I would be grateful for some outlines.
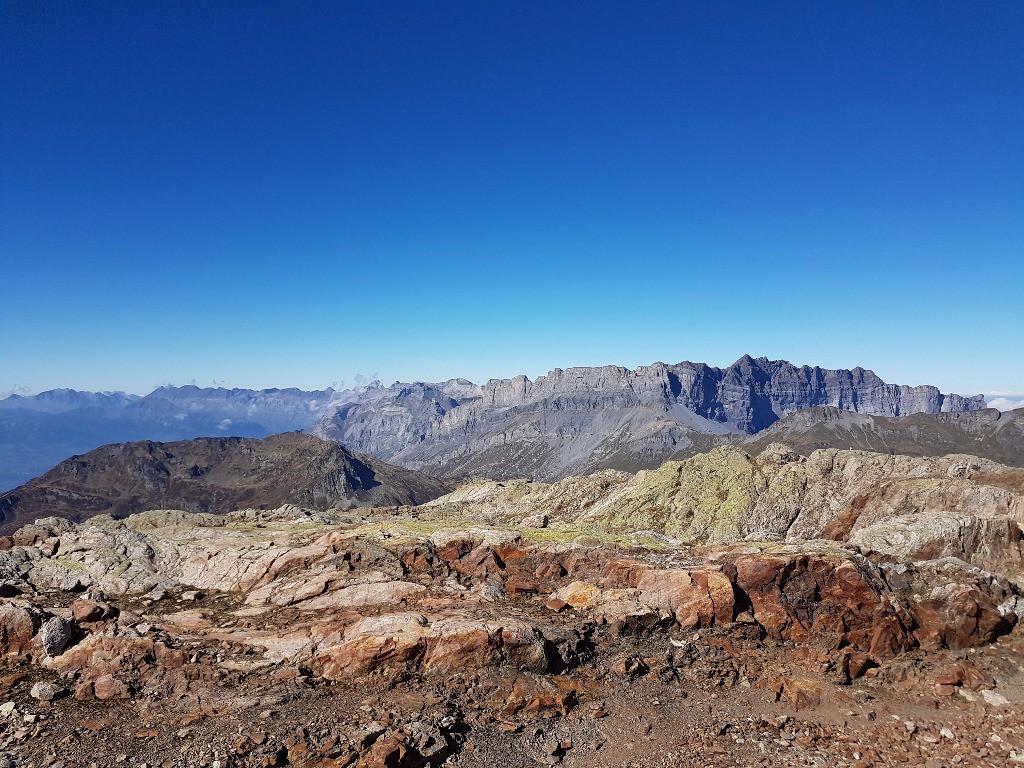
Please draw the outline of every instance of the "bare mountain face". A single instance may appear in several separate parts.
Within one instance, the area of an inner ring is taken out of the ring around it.
[[[802,410],[780,420],[767,429],[739,443],[745,450],[756,455],[773,442],[783,442],[804,456],[823,448],[859,450],[914,456],[942,456],[948,454],[970,454],[1011,466],[1024,467],[1024,409],[1007,412],[989,409],[957,413],[914,414],[897,418],[854,413],[829,407]]]
[[[657,466],[667,458],[690,454],[764,430],[783,417],[814,406],[828,406],[861,414],[897,417],[909,414],[962,413],[986,408],[983,396],[945,395],[933,386],[913,387],[887,384],[867,369],[829,370],[746,356],[724,369],[687,362],[671,365],[657,363],[632,370],[616,366],[558,369],[533,381],[524,376],[477,385],[460,379],[435,384],[417,383],[367,389],[342,407],[329,411],[308,431],[378,457],[447,478],[478,474],[494,478],[531,477],[554,479],[604,468],[631,470]]]
[[[226,512],[250,506],[262,509],[292,504],[318,510],[356,506],[383,506],[424,503],[450,490],[442,481],[368,457],[352,453],[340,446],[302,433],[285,433],[262,439],[238,438],[205,438],[169,443],[139,442],[110,445],[65,460],[44,475],[0,496],[1,530],[9,530],[36,518],[56,515],[77,521],[102,513],[120,517],[155,508],[172,508],[195,512]]]

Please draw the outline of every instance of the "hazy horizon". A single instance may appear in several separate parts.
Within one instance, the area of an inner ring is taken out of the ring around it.
[[[293,388],[308,391],[324,390],[331,388],[339,391],[368,385],[388,386],[393,383],[426,382],[438,382],[462,378],[479,385],[490,379],[509,379],[519,375],[525,375],[532,380],[550,373],[557,368],[590,367],[584,366],[561,365],[552,367],[540,373],[519,373],[500,376],[489,376],[474,378],[458,375],[436,377],[410,376],[393,379],[377,375],[365,375],[357,373],[346,379],[333,379],[329,382],[300,385],[292,382],[284,382],[265,384],[248,384],[224,380],[195,378],[163,382],[151,386],[132,389],[117,386],[96,388],[64,385],[35,389],[19,386],[0,389],[0,400],[13,395],[29,396],[56,389],[69,389],[105,393],[125,393],[131,395],[144,396],[163,386],[263,390]],[[984,395],[989,406],[1005,410],[1024,407],[1024,391],[989,390],[983,389],[975,391],[950,389],[928,381],[916,382],[900,381],[888,378],[868,366],[859,366],[875,373],[887,383],[913,386],[928,385],[937,386],[945,394],[952,393],[969,396],[980,394]],[[666,360],[662,359],[634,365],[624,365],[617,363],[607,363],[595,365],[617,365],[631,369],[659,362],[674,364],[684,360]],[[707,363],[713,367],[726,368],[733,362],[718,364],[702,360],[689,359],[695,363]],[[799,366],[816,364],[791,361],[787,361]],[[855,366],[837,366],[855,368]]]

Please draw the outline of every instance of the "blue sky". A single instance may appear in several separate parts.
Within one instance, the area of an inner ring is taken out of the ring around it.
[[[1024,392],[1024,4],[1011,2],[705,3],[511,3],[5,2],[0,3],[0,389],[70,387],[145,392],[162,382],[320,388],[362,374],[392,380],[534,376],[559,366],[691,360],[727,365],[745,353],[831,367],[868,366],[890,381],[968,392]]]

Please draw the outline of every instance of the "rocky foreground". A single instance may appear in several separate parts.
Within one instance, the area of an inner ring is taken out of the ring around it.
[[[1022,509],[1014,471],[963,457],[912,461],[855,452],[799,458],[779,446],[749,473],[732,453],[626,478],[604,473],[560,486],[477,484],[423,507],[317,512],[294,507],[216,515],[161,511],[75,523],[48,517],[0,539],[0,644],[5,652],[0,680],[0,764],[18,766],[538,766],[928,765],[999,766],[1024,763],[1024,612],[1019,551]],[[921,526],[943,503],[958,525]],[[629,530],[636,519],[661,521],[662,529]],[[918,483],[921,502],[911,508],[906,483]]]

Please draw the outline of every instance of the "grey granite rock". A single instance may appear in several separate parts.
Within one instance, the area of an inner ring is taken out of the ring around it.
[[[57,656],[65,650],[71,641],[73,625],[65,619],[54,616],[42,625],[40,637],[44,650],[48,656]]]

